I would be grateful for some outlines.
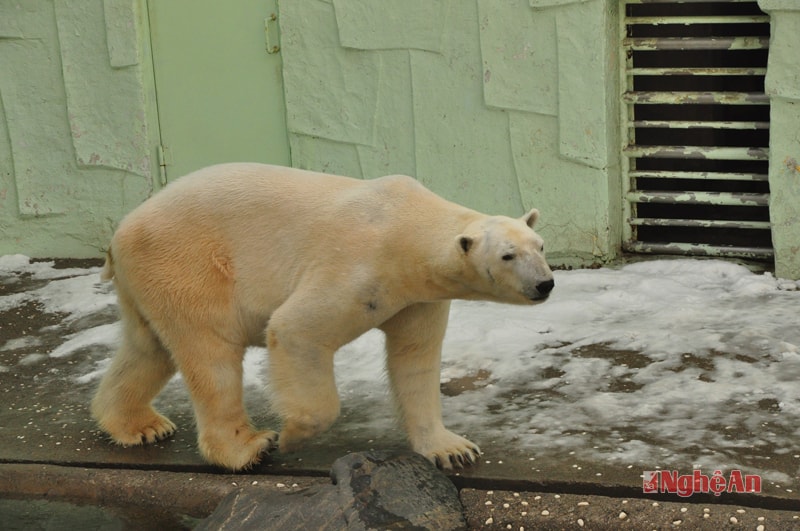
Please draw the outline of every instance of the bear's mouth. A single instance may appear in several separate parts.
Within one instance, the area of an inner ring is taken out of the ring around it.
[[[547,294],[538,294],[537,292],[537,295],[528,297],[528,300],[534,303],[538,303],[543,302],[549,298],[549,293]]]

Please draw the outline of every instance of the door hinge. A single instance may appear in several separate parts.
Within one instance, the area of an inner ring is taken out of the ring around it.
[[[274,54],[280,52],[278,24],[278,17],[276,13],[271,13],[268,17],[264,19],[266,50],[268,54]]]
[[[167,183],[167,170],[166,172],[167,163],[165,147],[161,145],[158,145],[157,150],[157,158],[159,167],[160,175],[159,177],[161,186],[165,186]]]

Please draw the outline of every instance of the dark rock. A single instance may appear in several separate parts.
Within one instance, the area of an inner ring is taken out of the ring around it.
[[[334,463],[331,474],[338,491],[341,506],[349,526],[353,529],[429,529],[446,530],[465,529],[466,525],[457,490],[450,480],[421,455],[412,453],[396,454],[367,452],[347,455]]]
[[[211,516],[201,523],[196,529],[262,530],[266,529],[299,530],[315,529],[326,530],[412,529],[459,530],[467,529],[457,490],[451,481],[422,456],[410,453],[398,454],[374,452],[348,454],[334,462],[331,473],[333,485],[312,488],[291,493],[267,492],[253,489],[241,490],[226,497]]]

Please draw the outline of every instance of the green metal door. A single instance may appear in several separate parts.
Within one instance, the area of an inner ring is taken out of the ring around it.
[[[289,165],[290,161],[282,83],[281,60],[277,39],[277,0],[147,0],[155,78],[156,95],[162,147],[162,161],[168,181],[201,167],[222,162],[247,161]]]

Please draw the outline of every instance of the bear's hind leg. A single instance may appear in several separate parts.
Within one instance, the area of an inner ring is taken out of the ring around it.
[[[120,346],[102,380],[91,404],[91,411],[102,430],[109,434],[116,443],[127,446],[151,443],[169,436],[174,432],[176,425],[153,409],[151,402],[176,371],[169,354],[145,320],[125,295],[120,292],[119,299],[123,322],[123,335]]]
[[[197,329],[187,326],[181,328],[192,331],[188,336],[167,341],[191,394],[197,422],[199,448],[202,455],[210,462],[234,471],[247,468],[259,462],[262,454],[269,451],[276,445],[277,433],[270,430],[256,431],[245,411],[243,399],[243,367],[244,347],[233,343],[208,330]]]
[[[475,463],[480,455],[480,449],[472,442],[451,432],[444,427],[441,416],[440,381],[441,348],[449,316],[449,301],[432,303],[419,303],[408,307],[397,314],[381,326],[386,335],[387,365],[391,385],[412,449],[442,468],[449,469]]]

